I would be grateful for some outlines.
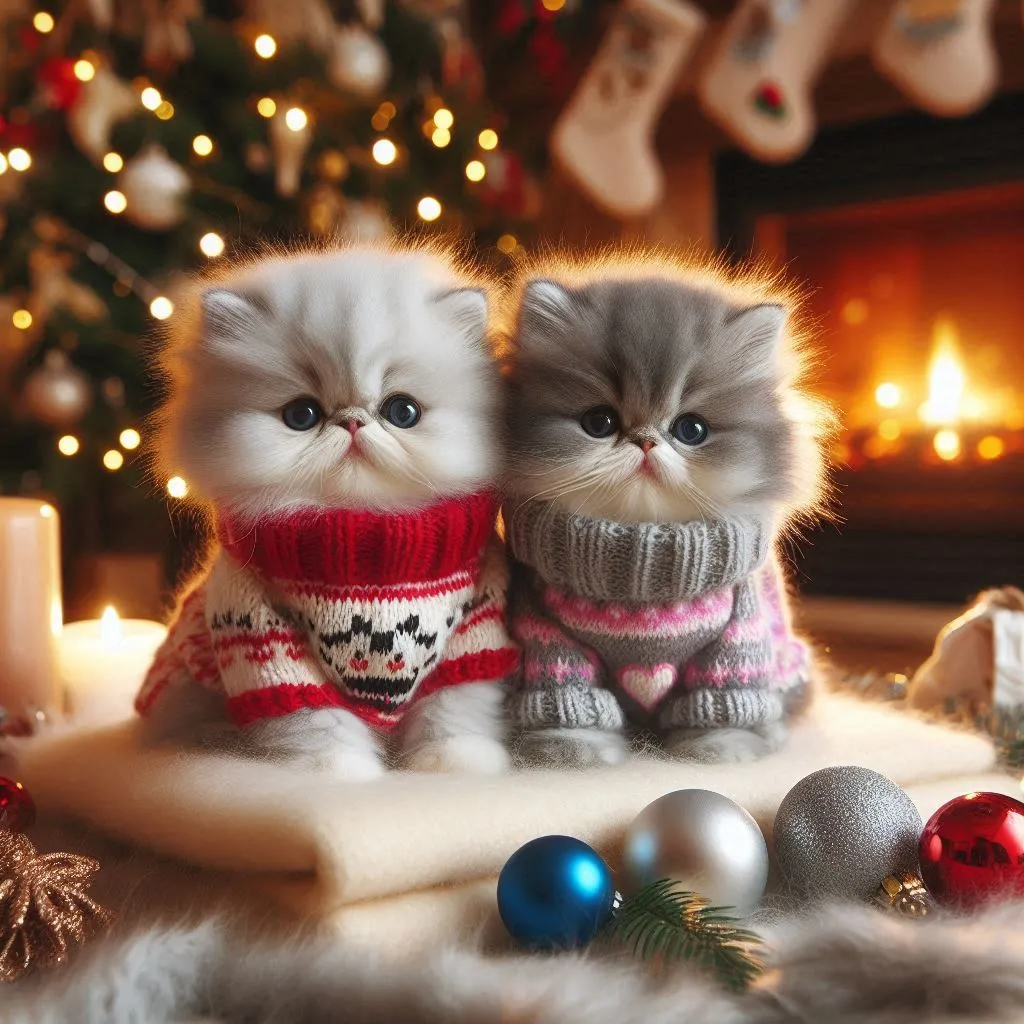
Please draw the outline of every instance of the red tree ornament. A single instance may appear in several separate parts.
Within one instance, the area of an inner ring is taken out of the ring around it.
[[[21,784],[9,778],[0,776],[0,828],[12,831],[22,831],[33,824],[35,817],[35,805],[31,797]]]
[[[970,908],[998,897],[1024,895],[1024,803],[1008,796],[986,792],[975,792],[953,799],[938,809],[926,824],[919,843],[919,855],[922,878],[933,897],[944,905]]]
[[[78,97],[83,83],[76,77],[74,69],[75,62],[65,57],[52,57],[42,63],[37,72],[37,82],[44,101],[50,108],[64,111],[70,108]]]

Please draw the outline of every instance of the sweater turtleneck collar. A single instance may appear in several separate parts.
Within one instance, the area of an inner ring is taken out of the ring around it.
[[[257,521],[242,519],[222,510],[217,517],[217,536],[223,548],[243,567],[251,568],[270,579],[316,582],[339,585],[384,585],[438,581],[458,571],[473,568],[494,530],[498,499],[491,491],[448,500],[414,512],[386,513],[354,509],[307,509]]]
[[[687,600],[707,592],[734,585],[766,561],[772,540],[767,526],[754,517],[734,517],[677,524],[628,524],[566,513],[545,502],[532,501],[505,508],[506,535],[513,556],[536,571],[546,583],[593,600],[648,603]]]

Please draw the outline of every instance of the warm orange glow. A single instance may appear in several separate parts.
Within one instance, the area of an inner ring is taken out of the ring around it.
[[[1005,452],[1005,443],[1002,438],[994,435],[990,435],[982,438],[978,443],[977,450],[979,457],[985,460],[994,460],[1000,458]]]
[[[851,326],[858,326],[864,323],[868,319],[869,311],[868,305],[863,299],[855,298],[846,302],[842,308],[841,313],[843,319],[845,323]]]
[[[891,442],[897,440],[901,434],[901,427],[899,421],[892,418],[882,420],[878,427],[878,434],[883,440]]]
[[[959,353],[959,339],[954,325],[949,320],[938,320],[935,325],[933,354],[929,371],[929,397],[920,410],[922,421],[932,424],[953,424],[960,419],[966,386],[966,377]]]
[[[841,440],[835,442],[832,447],[831,454],[831,459],[834,465],[844,466],[848,464],[853,454],[853,452],[849,444]]]
[[[863,449],[863,454],[871,460],[879,459],[894,453],[894,449],[891,443],[880,436],[871,436],[864,442]]]
[[[896,408],[900,404],[902,397],[901,389],[895,384],[891,382],[886,382],[881,384],[876,388],[875,395],[876,402],[880,407],[888,409]]]
[[[959,457],[961,450],[961,440],[957,431],[950,429],[944,429],[937,432],[933,439],[933,446],[936,453],[940,458],[946,461],[952,461]]]

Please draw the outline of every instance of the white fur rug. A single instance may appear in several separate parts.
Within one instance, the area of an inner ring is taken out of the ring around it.
[[[771,970],[743,996],[730,996],[697,972],[677,966],[661,973],[623,958],[538,957],[490,958],[464,950],[441,950],[398,971],[392,963],[344,953],[335,943],[252,941],[223,923],[142,931],[127,939],[96,944],[69,968],[20,985],[4,996],[0,1017],[6,1024],[280,1024],[343,1022],[347,1024],[714,1024],[900,1024],[968,1022],[1003,1024],[1024,1020],[1024,906],[1018,904],[967,920],[908,921],[866,908],[836,908],[774,934]]]

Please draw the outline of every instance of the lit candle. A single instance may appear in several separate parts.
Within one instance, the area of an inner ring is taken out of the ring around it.
[[[108,606],[100,619],[71,623],[64,626],[59,645],[60,680],[65,687],[69,711],[80,721],[115,721],[131,715],[134,698],[158,648],[167,634],[166,627],[156,622],[136,619],[120,620],[114,608]]]
[[[60,566],[59,516],[53,506],[41,501],[22,498],[0,498],[0,705],[8,714],[19,715],[33,709],[50,709],[57,703],[56,643],[62,620]]]

